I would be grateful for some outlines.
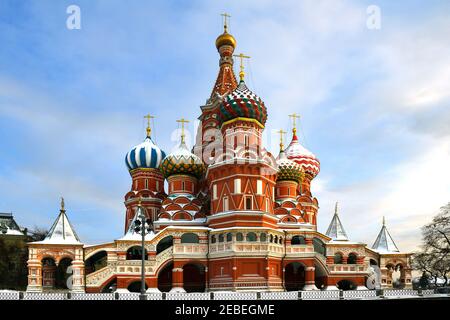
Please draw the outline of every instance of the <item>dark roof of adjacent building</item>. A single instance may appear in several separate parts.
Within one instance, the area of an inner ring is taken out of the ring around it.
[[[15,220],[12,213],[0,213],[0,235],[2,235],[23,236],[25,235]]]

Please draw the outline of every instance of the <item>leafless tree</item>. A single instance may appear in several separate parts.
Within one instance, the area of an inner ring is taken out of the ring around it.
[[[44,240],[48,233],[48,231],[47,229],[35,226],[33,229],[28,231],[28,234],[30,238],[29,241],[40,241]]]
[[[448,280],[448,276],[450,272],[450,202],[447,205],[442,207],[439,213],[433,218],[432,222],[426,225],[422,229],[422,237],[423,239],[422,250],[414,255],[413,260],[413,266],[418,269],[426,273],[434,279],[435,285],[437,285],[438,278],[443,278],[445,281],[444,286],[447,285]]]

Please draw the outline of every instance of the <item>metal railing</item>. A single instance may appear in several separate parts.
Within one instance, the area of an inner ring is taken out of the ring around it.
[[[348,290],[350,291],[337,290],[288,291],[266,292],[206,292],[184,293],[166,293],[162,292],[146,293],[146,300],[350,300],[373,299],[411,298],[426,297],[446,297],[450,298],[450,294],[449,290],[432,289],[424,290],[420,289],[416,290],[410,289],[382,289],[380,290]],[[0,300],[140,300],[140,293],[126,292],[104,293],[55,292],[29,292],[7,291],[0,291]]]

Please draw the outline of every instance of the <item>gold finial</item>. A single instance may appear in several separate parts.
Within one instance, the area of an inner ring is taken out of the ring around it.
[[[228,22],[227,19],[232,17],[230,16],[232,15],[230,15],[226,13],[222,13],[221,16],[223,17],[224,29],[224,33],[227,33],[228,26]]]
[[[338,215],[338,201],[336,201],[335,206],[335,215]]]
[[[292,114],[288,116],[291,118],[292,118],[293,124],[293,128],[292,130],[294,135],[296,135],[297,130],[296,127],[296,120],[300,118],[300,115],[298,115],[295,113]]]
[[[142,200],[142,196],[139,196],[138,205],[138,207],[141,207]]]
[[[244,79],[245,74],[244,69],[244,58],[245,58],[249,59],[250,57],[251,56],[247,56],[242,53],[238,54],[240,55],[232,55],[235,57],[239,57],[240,59],[240,71],[239,73],[240,81],[243,81]]]
[[[147,126],[146,130],[147,134],[147,137],[150,137],[151,133],[150,120],[156,117],[149,115],[151,114],[148,114],[143,117],[147,119]]]
[[[284,150],[283,137],[283,136],[286,132],[281,129],[278,131],[276,132],[280,134],[280,151],[283,151]]]
[[[182,128],[181,139],[181,143],[184,143],[185,141],[185,130],[184,132],[185,128],[184,125],[185,123],[189,123],[189,121],[183,118],[182,118],[178,120],[175,120],[180,123],[181,123]]]
[[[61,197],[61,204],[60,202],[61,209],[59,210],[64,211],[65,211],[65,204],[64,199],[65,198]]]
[[[383,216],[382,223],[383,226],[385,226],[385,216]]]

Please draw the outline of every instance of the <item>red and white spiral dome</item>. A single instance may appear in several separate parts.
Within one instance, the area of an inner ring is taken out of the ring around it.
[[[319,173],[320,169],[320,162],[316,156],[310,151],[300,144],[297,137],[295,133],[294,134],[292,140],[288,147],[284,150],[288,159],[293,161],[299,164],[303,169],[306,174],[310,174],[313,178]]]

